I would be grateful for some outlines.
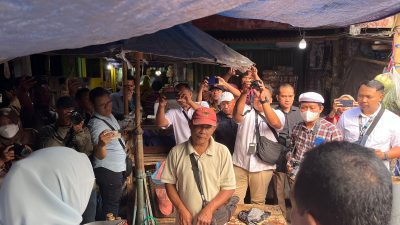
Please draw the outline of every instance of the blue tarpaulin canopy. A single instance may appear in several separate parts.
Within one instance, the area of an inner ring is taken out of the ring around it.
[[[259,19],[281,22],[301,27],[336,26],[344,26],[356,23],[374,20],[394,14],[400,11],[400,0],[203,0],[199,1],[187,0],[171,0],[167,1],[145,0],[113,0],[109,1],[99,0],[77,0],[73,1],[55,0],[1,0],[0,5],[0,61],[15,57],[61,49],[67,49],[78,48],[91,45],[97,45],[148,34],[196,19],[215,14],[219,14],[232,17]]]
[[[194,62],[210,64],[215,64],[238,68],[244,68],[249,67],[255,63],[233,50],[223,43],[217,40],[189,23],[178,25],[171,28],[165,29],[152,34],[145,35],[107,44],[91,46],[78,49],[55,51],[50,54],[71,55],[98,56],[107,56],[112,57],[122,52],[128,52],[137,51],[145,53],[151,59],[158,61],[169,61]]]

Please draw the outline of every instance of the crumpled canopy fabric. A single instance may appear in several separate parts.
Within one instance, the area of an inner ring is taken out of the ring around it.
[[[399,0],[289,0],[285,1],[277,0],[204,0],[200,1],[186,0],[173,0],[167,1],[145,0],[99,1],[91,0],[79,0],[71,1],[55,0],[51,1],[45,0],[2,0],[0,4],[0,62],[15,57],[61,49],[69,49],[112,42],[151,33],[196,19],[219,13],[226,16],[242,18],[260,19],[288,23],[294,26],[307,27],[330,26],[343,26],[382,18],[400,12]]]
[[[151,33],[199,18],[219,13],[238,6],[252,0],[204,0],[200,1],[186,0],[171,0],[167,1],[145,0],[115,0],[111,1],[83,0],[66,1],[62,0],[1,0],[0,5],[0,61],[15,57],[67,48],[72,49],[91,45],[107,43]]]
[[[363,22],[377,20],[400,12],[400,0],[310,0],[255,0],[250,3],[244,4],[231,10],[222,13],[220,15],[238,18],[258,19],[286,23],[296,27],[305,27],[310,28],[314,27],[327,26],[341,27]]]
[[[252,61],[230,48],[226,45],[204,32],[189,23],[178,25],[171,28],[165,29],[152,34],[144,35],[107,44],[91,46],[78,49],[54,51],[48,54],[93,56],[100,57],[107,56],[112,57],[121,52],[127,52],[138,51],[150,55],[147,59],[154,59],[154,61],[176,61],[188,63],[197,62],[197,63],[216,64],[245,70],[254,64]]]

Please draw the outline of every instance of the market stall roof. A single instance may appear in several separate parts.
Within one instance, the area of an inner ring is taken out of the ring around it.
[[[335,26],[343,26],[377,19],[391,15],[400,11],[399,0],[294,0],[290,1],[274,0],[204,0],[200,1],[186,0],[173,0],[167,1],[145,0],[101,1],[89,0],[77,0],[73,1],[55,0],[51,1],[45,0],[2,0],[0,4],[0,61],[20,56],[66,48],[78,48],[95,44],[102,44],[151,33],[196,19],[219,13],[229,17],[260,19],[280,22],[302,27]]]
[[[178,25],[171,28],[165,29],[152,34],[145,35],[107,44],[86,47],[78,49],[54,51],[50,54],[71,55],[96,56],[105,56],[112,57],[122,52],[130,52],[137,51],[142,52],[149,56],[147,59],[159,61],[171,61],[194,62],[210,64],[215,64],[232,67],[249,67],[254,64],[252,61],[230,48],[223,43],[215,39],[211,36],[190,24],[190,23]]]

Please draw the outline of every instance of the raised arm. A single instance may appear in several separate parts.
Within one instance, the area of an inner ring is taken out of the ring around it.
[[[260,100],[261,105],[262,103],[262,108],[268,123],[270,125],[274,128],[280,130],[283,126],[283,125],[280,120],[273,108],[271,107],[272,99],[272,94],[269,94],[269,92],[265,87],[262,81],[260,79],[260,81],[262,85],[260,85],[260,92],[256,91],[256,95],[258,95]]]
[[[217,76],[216,79],[218,79],[218,86],[221,86],[226,90],[232,93],[235,97],[239,97],[241,93],[240,91],[228,83],[221,77]]]
[[[243,121],[243,113],[246,102],[246,99],[249,92],[249,88],[247,86],[245,87],[244,87],[241,94],[234,107],[233,113],[233,117],[235,121],[235,122],[240,123]]]
[[[156,125],[163,128],[168,127],[169,123],[165,115],[165,111],[167,103],[167,98],[166,100],[165,96],[160,96],[159,100],[159,104],[156,116]]]

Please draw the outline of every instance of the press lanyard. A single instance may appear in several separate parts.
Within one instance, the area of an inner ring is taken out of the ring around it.
[[[362,124],[362,117],[363,116],[359,115],[359,137],[363,137],[365,133],[373,121],[375,117],[370,117],[367,122],[363,125]]]

